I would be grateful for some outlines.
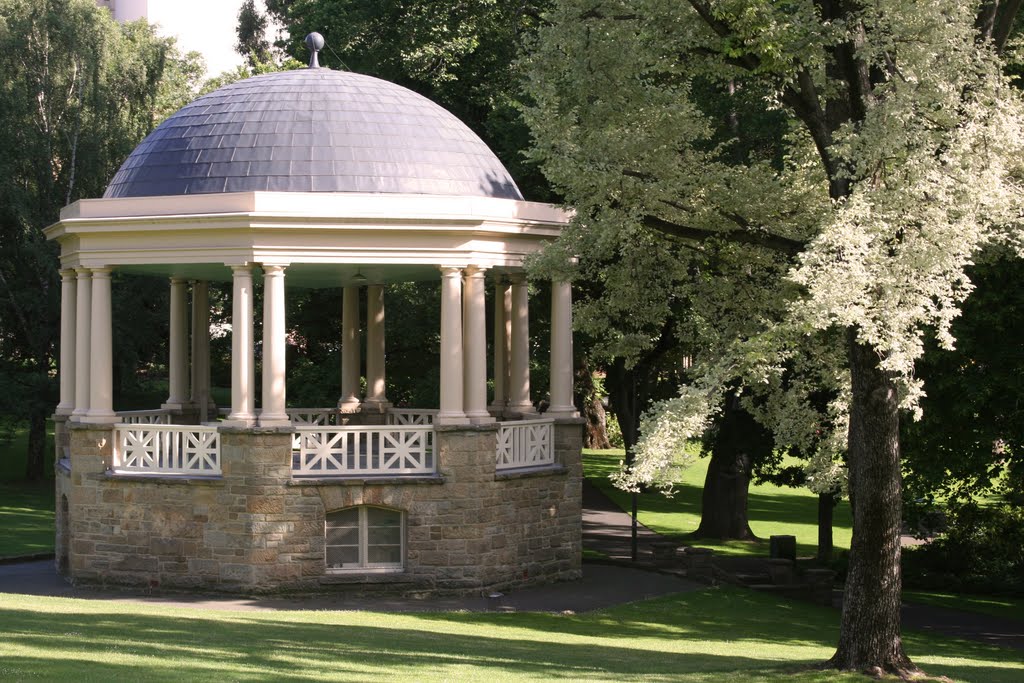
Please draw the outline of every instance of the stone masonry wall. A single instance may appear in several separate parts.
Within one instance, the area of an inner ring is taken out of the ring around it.
[[[534,474],[495,474],[495,426],[439,428],[436,437],[440,477],[388,481],[306,482],[291,480],[290,431],[221,429],[222,478],[161,478],[109,474],[112,429],[101,426],[74,425],[71,429],[71,471],[57,477],[57,501],[68,495],[68,571],[73,579],[92,582],[243,591],[276,590],[320,590],[334,585],[381,584],[401,590],[470,591],[576,578],[580,575],[581,535],[581,427],[575,420],[555,425],[556,468]],[[324,574],[324,513],[353,505],[378,505],[406,512],[406,570],[396,574]]]

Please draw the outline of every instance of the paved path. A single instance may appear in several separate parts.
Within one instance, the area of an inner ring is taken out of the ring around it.
[[[584,479],[582,496],[583,512],[583,548],[598,552],[609,558],[620,561],[631,561],[631,532],[632,518],[588,480]],[[661,539],[660,535],[638,523],[638,559],[651,558],[651,543]]]
[[[280,609],[337,610],[367,610],[392,612],[465,611],[494,611],[584,612],[675,593],[699,589],[700,585],[678,577],[637,568],[585,563],[582,580],[515,590],[496,597],[473,596],[420,599],[386,596],[355,597],[339,593],[303,598],[233,596],[217,594],[190,594],[167,592],[154,595],[144,591],[96,588],[73,586],[55,573],[53,560],[0,565],[0,593],[97,599],[231,610],[276,610]]]

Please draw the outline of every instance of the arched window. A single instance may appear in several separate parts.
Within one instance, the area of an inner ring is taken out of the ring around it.
[[[402,569],[404,562],[404,515],[401,511],[371,506],[357,506],[331,512],[326,515],[326,564],[328,571],[368,570],[389,570]]]

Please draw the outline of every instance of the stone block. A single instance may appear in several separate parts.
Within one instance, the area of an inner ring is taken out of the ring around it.
[[[246,509],[248,513],[263,514],[280,514],[284,512],[284,499],[281,495],[272,497],[264,496],[249,497],[246,502]]]
[[[255,577],[255,570],[252,565],[227,563],[220,566],[219,571],[221,580],[225,582],[253,585]]]

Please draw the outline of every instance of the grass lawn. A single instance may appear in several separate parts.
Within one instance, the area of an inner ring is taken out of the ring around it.
[[[27,429],[21,428],[14,431],[13,438],[0,441],[0,558],[54,552],[54,485],[51,479],[36,484],[24,482]],[[52,458],[53,448],[53,422],[47,421],[48,437],[47,456]]]
[[[936,606],[949,609],[967,611],[1007,619],[1011,619],[1024,622],[1024,599],[1004,596],[990,596],[967,594],[955,594],[929,591],[909,590],[903,590],[903,597],[904,601]]]
[[[473,613],[388,614],[326,611],[237,612],[118,602],[0,595],[0,679],[104,681],[129,679],[155,681],[294,680],[343,681],[354,680],[479,681],[552,680],[619,681],[870,681],[866,676],[812,670],[831,655],[837,635],[838,614],[833,610],[775,599],[740,589],[708,589],[581,615]],[[1018,652],[960,641],[913,634],[905,638],[911,657],[930,674],[977,682],[1020,681],[1024,676],[1024,666]]]
[[[37,485],[0,483],[0,558],[21,556],[42,553],[52,553],[54,549],[54,489],[53,482],[44,482]]]
[[[751,530],[763,540],[755,542],[738,542],[696,541],[694,545],[712,548],[723,554],[768,555],[769,536],[780,534],[794,535],[797,540],[797,550],[799,556],[814,556],[817,546],[817,496],[805,488],[793,488],[763,484],[750,486],[748,508]],[[639,522],[657,532],[668,535],[683,535],[696,530],[700,521],[701,497],[709,459],[701,457],[686,469],[671,499],[658,492],[639,494]],[[584,474],[624,510],[629,510],[629,494],[614,488],[607,477],[618,469],[625,453],[620,449],[607,450],[585,450],[583,460]],[[835,510],[833,528],[834,545],[836,549],[849,549],[852,530],[852,521],[848,502],[842,501]]]

